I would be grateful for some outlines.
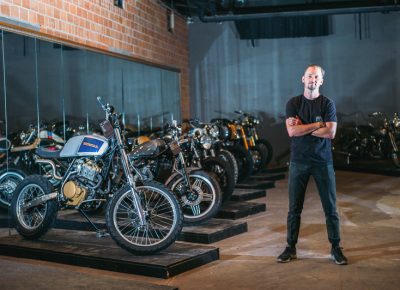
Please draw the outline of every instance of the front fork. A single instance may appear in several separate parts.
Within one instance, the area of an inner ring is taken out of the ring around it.
[[[392,132],[387,133],[389,134],[389,138],[392,145],[393,151],[396,153],[398,153],[398,149],[397,145],[395,141],[395,138]]]
[[[130,164],[126,153],[124,147],[121,136],[119,130],[115,128],[114,130],[121,158],[121,161],[124,172],[131,190],[133,201],[139,217],[140,225],[142,226],[146,225],[145,211],[144,210],[142,206],[140,198],[136,190],[135,191],[136,185],[134,179],[134,177],[130,169]]]

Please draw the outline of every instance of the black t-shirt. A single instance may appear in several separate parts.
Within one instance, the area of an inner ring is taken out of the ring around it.
[[[286,118],[299,116],[299,117],[303,124],[307,124],[321,121],[326,122],[337,122],[335,103],[330,99],[321,95],[317,98],[313,100],[309,100],[302,95],[298,96],[294,97],[287,102],[286,109]],[[320,163],[320,164],[332,162],[331,140],[327,138],[322,138],[314,136],[311,133],[306,135],[297,137],[292,137],[291,148],[291,161],[301,163]]]

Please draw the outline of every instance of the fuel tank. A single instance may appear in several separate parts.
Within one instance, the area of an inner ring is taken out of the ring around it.
[[[65,145],[60,153],[61,158],[69,157],[90,156],[102,156],[107,150],[109,146],[108,140],[104,137],[99,135],[79,135],[81,136],[76,136],[69,139]]]

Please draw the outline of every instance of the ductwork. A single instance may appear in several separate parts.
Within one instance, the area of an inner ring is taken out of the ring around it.
[[[349,1],[341,2],[319,3],[310,4],[292,5],[272,6],[237,8],[225,14],[217,14],[209,16],[205,14],[206,8],[198,6],[198,13],[199,19],[203,22],[214,22],[233,21],[280,17],[316,16],[326,15],[343,14],[368,13],[379,12],[385,13],[395,11],[400,11],[400,6],[397,0],[393,0],[389,1]]]

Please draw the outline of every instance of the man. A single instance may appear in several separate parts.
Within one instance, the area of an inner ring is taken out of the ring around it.
[[[296,259],[296,245],[299,233],[301,216],[307,185],[311,175],[316,183],[325,215],[329,242],[332,244],[331,257],[337,265],[345,265],[348,261],[341,251],[340,242],[339,218],[336,208],[336,191],[335,176],[332,159],[331,142],[335,135],[337,126],[336,109],[332,100],[320,94],[319,89],[323,82],[324,70],[319,65],[309,65],[302,78],[304,85],[304,91],[302,95],[294,97],[287,102],[286,109],[286,127],[291,140],[291,160],[289,170],[289,210],[287,220],[287,246],[284,251],[276,260],[282,263]]]

